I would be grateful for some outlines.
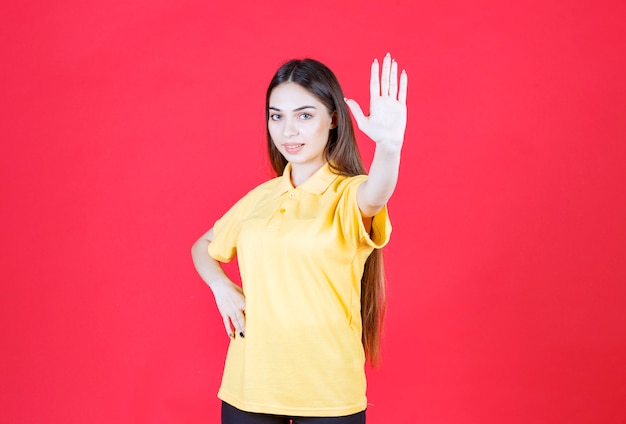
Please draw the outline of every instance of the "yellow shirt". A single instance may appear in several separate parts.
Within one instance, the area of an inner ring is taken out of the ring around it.
[[[371,236],[363,224],[356,198],[357,188],[368,176],[345,177],[333,174],[327,163],[305,182],[294,189],[290,181],[291,164],[288,164],[283,175],[258,186],[236,203],[214,226],[214,239],[209,245],[209,254],[218,261],[227,262],[237,256],[246,300],[246,325],[245,338],[237,337],[230,342],[218,398],[244,411],[297,416],[338,416],[356,413],[366,408],[364,354],[361,341],[360,284],[365,261],[374,248],[381,248],[388,241],[391,227],[385,207],[373,218]]]

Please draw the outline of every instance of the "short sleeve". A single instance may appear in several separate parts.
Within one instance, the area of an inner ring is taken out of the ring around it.
[[[379,249],[383,247],[388,243],[392,229],[386,205],[372,218],[371,229],[369,232],[365,227],[358,204],[357,197],[357,192],[360,185],[367,180],[367,176],[357,176],[348,179],[347,186],[342,196],[342,200],[339,206],[339,212],[345,231],[357,239],[359,244],[368,246]]]
[[[221,262],[229,262],[236,256],[237,252],[236,246],[242,222],[249,213],[253,202],[253,193],[250,192],[236,203],[219,219],[215,223],[213,227],[214,239],[209,243],[208,252],[211,257]]]

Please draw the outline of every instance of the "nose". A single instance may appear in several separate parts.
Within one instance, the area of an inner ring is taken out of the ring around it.
[[[296,136],[298,133],[296,122],[293,121],[295,120],[289,119],[285,119],[282,133],[284,137],[288,137],[287,138]]]

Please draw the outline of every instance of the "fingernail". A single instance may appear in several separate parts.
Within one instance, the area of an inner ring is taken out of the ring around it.
[[[388,58],[390,55],[390,54],[388,51],[386,55]]]
[[[245,333],[241,332],[239,334],[241,338],[245,338],[244,334]]]
[[[344,96],[344,101],[346,102],[349,100],[345,97]]]

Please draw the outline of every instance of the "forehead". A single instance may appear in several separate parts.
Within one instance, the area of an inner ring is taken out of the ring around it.
[[[275,87],[270,94],[269,102],[269,106],[275,107],[282,110],[291,110],[303,106],[310,106],[323,107],[323,105],[316,96],[298,84],[291,82],[286,82]]]

